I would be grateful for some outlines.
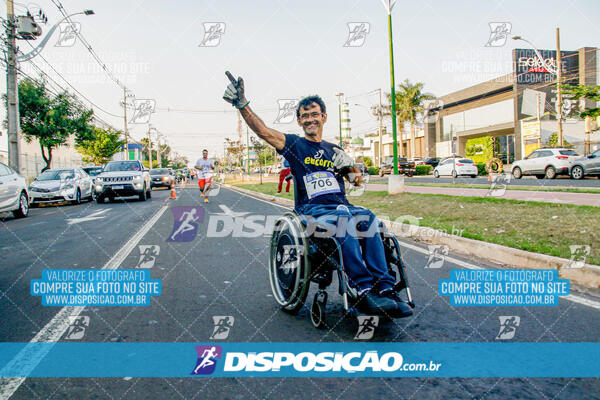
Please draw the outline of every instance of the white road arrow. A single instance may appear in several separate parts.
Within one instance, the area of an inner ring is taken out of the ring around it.
[[[104,209],[95,212],[87,216],[78,218],[73,218],[67,219],[67,223],[70,225],[94,220],[101,219],[105,217],[105,215],[101,215],[105,213],[110,210],[108,209]]]
[[[249,214],[249,212],[235,212],[228,207],[220,204],[219,206],[223,212],[221,213],[215,213],[215,215],[225,215],[233,217],[243,216],[247,214]]]

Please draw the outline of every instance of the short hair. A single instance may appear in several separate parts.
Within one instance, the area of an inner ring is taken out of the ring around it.
[[[206,152],[204,151],[208,152],[208,150],[207,149],[203,149],[204,150],[201,152]]]
[[[297,106],[296,113],[297,118],[301,117],[300,116],[300,109],[303,108],[308,108],[311,104],[315,103],[320,106],[321,110],[322,113],[326,113],[326,107],[324,102],[320,96],[316,95],[310,95],[300,100]]]

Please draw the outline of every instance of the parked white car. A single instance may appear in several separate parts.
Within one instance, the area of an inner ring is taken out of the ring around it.
[[[41,203],[64,202],[70,202],[74,204],[80,204],[83,199],[93,200],[93,180],[87,173],[80,168],[70,168],[66,169],[48,169],[41,174],[33,181],[29,187],[29,193],[31,206],[34,207]]]
[[[514,162],[512,166],[512,174],[514,178],[519,179],[524,175],[533,175],[540,179],[544,178],[549,179],[553,179],[558,175],[569,175],[573,162],[581,157],[578,153],[571,149],[565,148],[542,148],[536,150],[523,159]]]
[[[29,207],[29,201],[27,187],[25,179],[10,168],[4,164],[0,162],[0,212],[8,212],[12,211],[14,216],[17,218],[23,218],[28,215]]]
[[[457,176],[471,176],[472,178],[476,178],[478,174],[478,169],[476,165],[473,160],[465,158],[460,158],[449,158],[441,161],[435,168],[433,172],[435,178],[445,175],[456,177]]]

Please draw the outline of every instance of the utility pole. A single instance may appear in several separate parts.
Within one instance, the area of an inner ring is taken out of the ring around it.
[[[341,93],[336,93],[335,95],[338,99],[338,106],[339,126],[339,146],[343,148],[342,134],[341,119],[341,98],[343,97],[344,93],[343,93],[339,92]]]
[[[542,148],[541,135],[541,112],[540,108],[541,104],[541,95],[538,91],[537,96],[537,114],[538,132],[539,136],[538,137],[538,148]]]
[[[21,173],[19,160],[20,150],[20,130],[18,102],[17,67],[16,52],[17,52],[16,43],[15,17],[14,13],[13,0],[6,0],[7,10],[7,25],[6,29],[7,59],[7,118],[8,149],[9,166],[18,173]]]
[[[148,145],[149,163],[149,168],[151,171],[152,167],[152,151],[151,132],[151,125],[149,125],[148,132]]]
[[[557,26],[556,31],[557,60],[557,106],[558,134],[558,140],[559,146],[563,147],[563,140],[562,117],[562,104],[561,89],[562,67],[562,57],[560,49],[560,40],[559,29]]]
[[[161,134],[157,131],[156,130],[157,136],[157,151],[158,167],[161,168],[162,166],[162,158],[161,153],[160,138]]]
[[[247,148],[247,171],[249,177],[250,175],[250,156],[249,137],[249,130],[248,125],[246,125],[246,129],[247,143],[246,142]]]
[[[125,155],[124,159],[129,160],[128,140],[128,136],[127,115],[127,99],[126,92],[127,90],[124,86],[123,91],[123,97],[124,119],[124,129],[125,145],[124,147],[125,151]]]
[[[379,106],[378,110],[379,130],[379,150],[378,154],[379,162],[379,167],[381,167],[382,163],[383,152],[382,131],[383,133],[382,119],[383,115],[382,102],[382,89],[380,88],[378,89],[379,93]]]

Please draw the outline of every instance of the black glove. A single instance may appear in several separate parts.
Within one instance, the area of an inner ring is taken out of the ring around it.
[[[238,77],[237,81],[229,71],[226,71],[225,74],[229,78],[230,82],[223,96],[223,99],[231,104],[238,109],[243,108],[250,103],[245,97],[244,88],[244,83],[242,78]]]

